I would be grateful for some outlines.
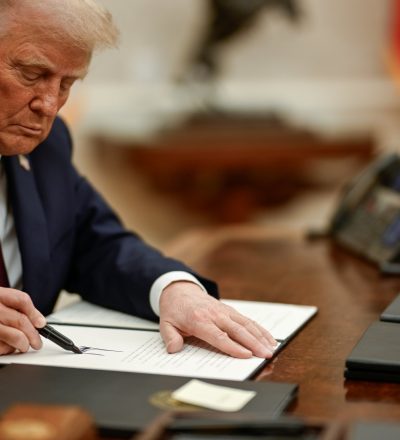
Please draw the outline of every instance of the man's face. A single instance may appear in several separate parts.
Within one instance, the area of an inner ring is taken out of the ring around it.
[[[6,155],[25,154],[30,152],[47,137],[57,113],[67,100],[71,86],[76,80],[85,77],[90,60],[90,54],[83,50],[54,40],[29,26],[15,25],[5,38],[0,39],[0,155]]]

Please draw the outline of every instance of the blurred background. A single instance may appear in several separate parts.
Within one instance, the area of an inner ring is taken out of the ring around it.
[[[400,96],[392,70],[391,55],[396,2],[392,0],[180,0],[100,0],[112,13],[121,33],[120,48],[96,55],[89,76],[73,90],[71,100],[62,112],[71,126],[75,142],[74,159],[78,168],[100,191],[119,214],[127,227],[139,232],[150,243],[162,248],[186,230],[225,224],[278,225],[293,228],[319,228],[324,226],[332,213],[343,185],[376,157],[387,151],[398,151],[400,143]]]

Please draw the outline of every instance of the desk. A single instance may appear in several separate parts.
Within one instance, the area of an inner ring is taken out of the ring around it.
[[[319,309],[318,314],[258,376],[256,379],[299,383],[299,398],[288,408],[291,414],[303,417],[317,417],[328,419],[346,416],[357,417],[371,415],[377,418],[400,418],[400,384],[377,383],[357,381],[344,381],[343,375],[345,359],[369,324],[374,321],[400,290],[400,277],[383,277],[374,266],[339,248],[327,239],[308,241],[295,232],[289,235],[281,231],[270,231],[260,228],[231,227],[217,230],[189,234],[169,249],[172,254],[184,260],[201,273],[219,282],[222,297],[228,298],[316,305]]]

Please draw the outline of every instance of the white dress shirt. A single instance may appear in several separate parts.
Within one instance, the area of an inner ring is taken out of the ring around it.
[[[22,288],[22,263],[17,234],[16,233],[14,219],[11,205],[8,200],[7,195],[7,182],[5,170],[0,155],[0,238],[5,266],[7,271],[10,287],[21,290]],[[149,294],[150,305],[157,316],[159,316],[159,301],[164,288],[170,284],[177,281],[189,281],[198,285],[205,290],[201,283],[191,274],[183,271],[173,271],[164,274],[157,278],[151,287]]]

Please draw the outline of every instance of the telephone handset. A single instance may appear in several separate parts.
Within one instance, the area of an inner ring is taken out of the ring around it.
[[[330,228],[331,234],[337,242],[378,264],[385,273],[400,273],[400,157],[394,153],[377,160],[349,184],[341,201],[331,221]]]

